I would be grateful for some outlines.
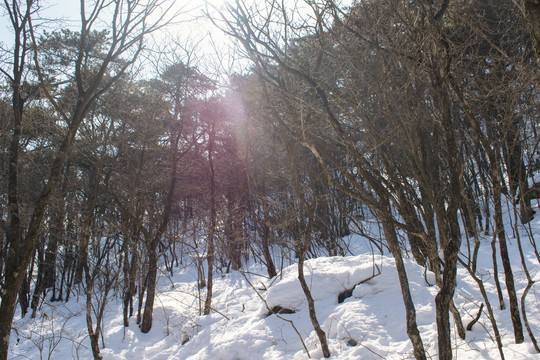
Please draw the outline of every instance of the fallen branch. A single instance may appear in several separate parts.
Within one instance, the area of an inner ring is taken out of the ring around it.
[[[345,299],[351,297],[353,292],[356,287],[357,286],[367,282],[380,275],[381,271],[379,267],[375,264],[375,266],[377,269],[377,273],[375,273],[371,276],[359,282],[349,289],[346,289],[340,293],[339,292],[338,299],[338,303],[343,303]]]
[[[310,354],[304,341],[301,335],[295,325],[293,321],[285,318],[276,313],[274,313],[278,318],[286,322],[290,323],[292,327],[297,334],[309,358],[311,358]],[[244,272],[240,271],[239,271],[243,276],[247,282],[256,293],[258,296],[263,302],[265,306],[269,312],[272,312],[272,310],[269,306],[267,302],[248,279]]]
[[[482,302],[481,305],[476,316],[467,326],[467,331],[471,331],[474,324],[476,324],[481,316],[484,305]]]
[[[227,320],[230,320],[230,318],[215,308],[216,307],[211,306],[210,309],[215,312],[222,316]],[[174,291],[192,296],[198,299],[198,296],[189,292],[178,289],[175,289]],[[172,299],[183,304],[184,305],[194,308],[196,308],[194,306],[185,304],[183,303],[179,300],[171,296],[166,294],[162,294],[161,296],[168,296]]]

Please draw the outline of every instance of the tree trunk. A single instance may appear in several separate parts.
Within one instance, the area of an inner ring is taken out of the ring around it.
[[[5,267],[5,274],[10,274],[4,278],[4,292],[2,295],[2,302],[0,306],[0,341],[2,341],[2,346],[0,346],[0,360],[7,360],[12,321],[14,316],[16,302],[18,295],[18,290],[25,274],[23,272],[17,273],[17,267],[10,263],[8,258]]]
[[[309,288],[306,282],[304,274],[304,266],[305,256],[307,252],[307,249],[304,249],[301,253],[299,258],[298,267],[298,278],[307,301],[308,305],[309,313],[311,322],[318,337],[321,344],[322,351],[325,358],[329,358],[331,354],[330,353],[326,336],[319,323],[316,315],[316,311],[313,297]],[[311,237],[311,232],[308,231],[309,235],[305,235]]]
[[[92,303],[92,298],[93,280],[89,272],[88,264],[84,264],[85,275],[86,283],[86,319],[87,329],[89,336],[91,344],[91,348],[94,360],[101,360],[102,358],[100,354],[99,343],[99,333],[94,331],[93,327],[92,312],[93,308]]]
[[[522,0],[517,2],[519,7],[522,13],[528,28],[532,45],[539,63],[540,61],[540,1],[536,0]]]
[[[18,294],[23,281],[26,275],[26,269],[30,259],[23,258],[20,253],[22,245],[22,233],[19,209],[19,176],[18,169],[19,165],[20,143],[24,103],[20,93],[20,89],[23,72],[26,63],[25,60],[27,49],[24,45],[26,44],[27,31],[26,24],[31,11],[29,7],[23,19],[19,18],[20,13],[16,13],[17,19],[12,21],[15,29],[13,67],[13,77],[11,81],[12,91],[13,128],[8,152],[8,213],[9,229],[6,237],[8,249],[3,270],[3,291],[1,295],[0,314],[0,360],[7,360],[11,328]],[[19,20],[23,20],[20,27],[18,23]],[[31,1],[27,5],[31,7]],[[31,256],[32,251],[26,257]],[[23,263],[19,262],[22,257]],[[15,8],[15,1],[12,6]]]
[[[499,305],[499,309],[502,310],[506,309],[506,308],[502,291],[500,284],[498,272],[497,256],[496,251],[496,245],[497,233],[496,231],[493,233],[493,237],[491,243],[492,256],[493,272],[493,276],[496,287],[498,297]]]
[[[494,214],[495,230],[498,239],[501,258],[505,275],[505,281],[509,297],[510,311],[514,332],[515,342],[518,344],[524,342],[523,328],[522,326],[517,297],[515,289],[513,274],[509,257],[502,214],[501,197],[501,182],[499,169],[493,169],[492,173],[494,180],[493,188],[494,206]]]
[[[171,149],[173,153],[171,160],[171,176],[167,194],[166,202],[162,217],[161,222],[157,230],[148,247],[149,255],[149,267],[146,284],[147,294],[144,312],[141,327],[141,331],[145,333],[149,332],[151,328],[153,319],[153,307],[155,296],[158,260],[157,257],[157,248],[168,226],[173,206],[175,190],[177,181],[177,171],[179,156],[179,151],[178,146],[181,134],[181,125],[171,142]]]
[[[416,313],[403,260],[401,252],[393,223],[393,219],[389,218],[390,211],[388,208],[388,212],[384,211],[380,211],[379,214],[386,240],[395,261],[404,304],[406,313],[406,330],[413,347],[413,351],[414,355],[417,360],[427,360],[426,355],[421,337],[416,320]]]
[[[129,257],[126,251],[125,259],[127,267],[126,280],[126,291],[124,295],[124,325],[125,327],[129,326],[129,317],[133,315],[133,298],[136,294],[136,285],[135,283],[137,274],[138,260],[138,252],[133,244],[134,248],[132,251],[131,264],[129,261]]]
[[[32,316],[34,318],[42,295],[46,289],[55,286],[56,262],[58,251],[58,246],[63,236],[64,229],[65,203],[63,197],[55,209],[51,208],[52,214],[51,219],[49,239],[45,251],[45,257],[43,262],[38,269],[37,280],[34,291],[31,305],[32,311]]]
[[[207,290],[207,294],[204,306],[203,315],[209,315],[211,310],[211,306],[213,293],[213,271],[215,255],[215,245],[214,240],[216,221],[214,191],[213,177],[212,176],[211,185],[211,220],[208,238],[208,242],[207,259],[208,267]]]
[[[468,266],[458,258],[458,259],[467,270],[471,276],[477,284],[479,288],[485,303],[488,313],[489,318],[492,325],[501,360],[505,360],[503,349],[503,345],[491,304],[483,283],[483,280],[477,276],[474,269],[476,269],[476,257],[474,257],[472,266]],[[478,243],[474,246],[478,247],[481,245]],[[474,252],[477,254],[477,251]]]
[[[457,214],[450,214],[448,221],[450,226],[455,228],[451,232],[448,243],[443,247],[444,259],[444,263],[442,285],[435,298],[436,310],[436,317],[438,337],[439,353],[439,359],[445,360],[452,359],[451,331],[449,313],[456,285],[457,261],[460,244],[459,224],[457,225]]]
[[[149,332],[152,326],[153,312],[153,307],[154,303],[156,286],[157,268],[157,242],[155,247],[152,243],[149,249],[149,257],[146,292],[147,292],[146,300],[144,310],[141,326],[141,332],[145,333]]]
[[[18,300],[21,310],[21,318],[25,317],[28,311],[30,304],[31,294],[30,296],[31,290],[30,288],[31,284],[31,280],[33,276],[34,271],[35,259],[35,254],[34,252],[27,274],[23,280],[19,293],[19,300]]]
[[[203,315],[210,315],[213,291],[213,267],[215,255],[215,248],[214,239],[216,227],[215,178],[215,172],[213,160],[213,149],[215,137],[214,120],[216,119],[209,119],[211,122],[209,131],[208,156],[210,175],[210,225],[208,239],[208,251],[207,255],[208,269],[207,294],[204,306]]]
[[[0,340],[2,344],[0,347],[0,360],[6,360],[8,351],[11,328],[17,297],[23,281],[27,273],[27,269],[34,251],[38,237],[40,228],[48,203],[53,191],[59,183],[63,166],[67,158],[67,153],[70,148],[79,125],[82,120],[82,112],[76,111],[70,127],[58,152],[50,172],[49,178],[38,200],[30,221],[25,238],[24,245],[20,243],[20,235],[17,230],[9,233],[10,243],[10,247],[8,251],[4,272],[4,284],[2,297],[2,301],[0,305]],[[18,217],[12,217],[12,221],[19,222]]]
[[[269,277],[271,278],[276,277],[277,273],[270,251],[269,242],[270,228],[268,224],[269,216],[269,212],[265,189],[263,185],[262,203],[263,209],[263,216],[262,223],[263,221],[262,238],[262,246],[263,254],[265,261]]]
[[[516,234],[516,238],[522,266],[527,279],[527,285],[522,294],[521,299],[521,308],[523,319],[524,324],[530,339],[536,352],[540,354],[540,348],[532,330],[529,323],[526,310],[526,298],[530,290],[535,282],[531,277],[529,272],[522,245],[518,227],[517,223],[518,219],[517,212],[515,204],[514,204],[513,208],[515,223],[514,223]]]

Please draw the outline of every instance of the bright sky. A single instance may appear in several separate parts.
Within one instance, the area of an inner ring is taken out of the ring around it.
[[[242,72],[251,63],[247,60],[239,58],[243,52],[234,41],[217,29],[205,15],[206,12],[215,13],[216,9],[223,9],[228,1],[234,3],[234,0],[185,0],[181,1],[165,0],[165,5],[173,3],[173,10],[168,12],[172,14],[178,10],[179,15],[173,19],[174,24],[169,26],[149,40],[150,47],[159,49],[146,58],[152,63],[164,63],[172,61],[182,61],[198,68],[203,72],[214,78],[235,72]],[[80,26],[80,0],[42,0],[39,15],[42,20],[34,19],[34,24],[41,23],[41,28],[38,33],[63,27],[71,28],[77,31]],[[12,33],[4,4],[2,4],[0,15],[0,40],[2,48],[10,48],[13,42]],[[305,0],[278,0],[276,4],[283,4],[290,9],[294,7],[307,8]],[[296,21],[308,14],[308,10],[302,10],[294,16],[289,12],[287,21]],[[265,8],[265,0],[243,0],[248,4],[252,4],[259,8]],[[87,0],[87,13],[95,0]],[[174,51],[175,54],[162,55],[168,51]],[[339,0],[335,2],[346,3],[350,0]],[[101,25],[107,27],[109,24],[105,20]]]
[[[215,27],[205,15],[206,10],[213,11],[213,7],[222,8],[227,0],[204,0],[178,1],[170,0],[174,5],[174,10],[168,13],[179,11],[179,16],[174,19],[173,24],[149,40],[155,43],[158,48],[164,50],[170,50],[176,46],[176,56],[187,62],[187,56],[193,66],[208,68],[212,67],[216,73],[229,72],[233,69],[237,71],[242,67],[233,58],[235,52],[232,48],[233,44],[220,30]],[[76,0],[43,0],[41,2],[40,18],[51,20],[42,22],[43,27],[37,32],[40,33],[46,29],[50,31],[62,27],[72,28],[78,31],[80,24],[80,2]],[[3,5],[0,14],[0,40],[2,48],[10,48],[13,42],[13,37],[8,16]],[[59,19],[64,25],[58,24]],[[33,23],[39,23],[36,18]],[[87,1],[88,5],[94,1]]]

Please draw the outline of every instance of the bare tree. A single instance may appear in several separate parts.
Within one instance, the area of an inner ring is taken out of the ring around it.
[[[21,150],[18,136],[20,130],[21,114],[19,110],[15,111],[14,130],[10,150],[12,168],[10,170],[10,231],[8,235],[8,252],[6,257],[4,270],[5,278],[0,309],[0,338],[1,344],[0,359],[7,359],[11,328],[17,296],[34,252],[44,214],[53,192],[60,181],[63,167],[80,125],[94,102],[108,90],[126,71],[135,61],[144,47],[144,37],[165,25],[165,13],[160,0],[143,1],[117,1],[113,2],[97,1],[88,9],[85,0],[81,0],[81,26],[78,41],[78,53],[72,68],[76,91],[76,102],[72,108],[67,111],[60,106],[50,92],[48,84],[38,61],[39,53],[36,47],[34,53],[35,64],[42,91],[62,120],[66,122],[67,128],[62,141],[58,148],[45,185],[36,203],[24,237],[18,213],[18,198],[17,179],[18,155]],[[14,92],[13,108],[21,109],[20,82],[31,37],[35,45],[36,41],[31,24],[32,1],[27,2],[26,10],[21,11],[20,2],[16,1],[10,3],[6,0],[5,5],[11,12],[11,20],[15,33],[14,67],[12,81]],[[87,52],[91,47],[89,35],[97,25],[98,18],[110,15],[110,29],[108,36],[107,49],[103,51],[101,58],[90,61]]]
[[[516,5],[520,10],[526,23],[529,30],[530,36],[530,40],[532,44],[536,54],[538,60],[540,63],[540,2],[537,0],[513,0]]]

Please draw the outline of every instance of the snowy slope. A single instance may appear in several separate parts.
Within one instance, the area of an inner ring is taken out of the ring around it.
[[[110,299],[104,325],[105,332],[103,353],[104,359],[152,359],[156,360],[189,359],[193,360],[214,359],[307,359],[304,342],[312,358],[322,357],[319,344],[311,325],[304,296],[297,279],[297,267],[293,264],[282,271],[281,276],[271,281],[257,274],[265,274],[261,265],[252,265],[246,274],[235,272],[217,277],[215,284],[214,312],[209,316],[198,316],[199,305],[195,270],[190,268],[179,271],[171,280],[162,274],[159,281],[159,294],[155,304],[153,329],[147,335],[140,332],[133,317],[129,328],[122,327],[122,306],[118,299]],[[306,261],[306,278],[315,299],[318,318],[328,337],[333,359],[412,359],[412,349],[405,331],[405,317],[399,284],[393,258],[386,256],[362,254],[349,257],[325,257]],[[47,359],[92,358],[84,315],[84,298],[79,297],[66,304],[46,303],[36,319],[16,319],[9,359]],[[437,348],[434,299],[437,289],[425,281],[423,269],[406,258],[406,266],[417,313],[417,318],[426,351],[436,358]],[[479,260],[479,271],[484,279],[503,339],[506,359],[539,359],[527,337],[525,344],[514,345],[509,310],[498,310],[496,291],[492,280],[490,238],[482,239]],[[485,330],[492,331],[485,312],[464,340],[454,339],[456,359],[499,359],[496,344]],[[466,326],[476,314],[482,299],[475,283],[464,269],[459,269],[455,301]],[[540,286],[535,284],[527,299],[528,316],[535,335],[540,338]],[[512,261],[519,296],[527,284],[517,254],[513,252]],[[530,273],[536,281],[540,280],[540,266],[534,256],[528,240],[524,238]],[[282,318],[291,320],[300,334],[301,339],[291,324],[275,315],[268,316],[268,309],[278,305],[297,312],[290,314],[280,314]],[[357,286],[350,297],[340,304],[338,300],[339,293],[376,274],[381,273]],[[536,239],[540,238],[540,216],[533,223]],[[510,238],[511,249],[516,249],[516,240]],[[505,291],[501,267],[499,271],[501,283]],[[428,282],[433,283],[432,274],[427,274]]]

